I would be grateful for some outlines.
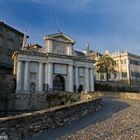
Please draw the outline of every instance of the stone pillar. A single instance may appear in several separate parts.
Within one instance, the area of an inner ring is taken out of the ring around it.
[[[90,68],[90,91],[94,91],[94,77],[93,68]]]
[[[21,91],[22,89],[22,78],[23,72],[22,68],[23,64],[22,66],[22,61],[19,60],[18,62],[17,69],[17,78],[16,91]]]
[[[89,91],[89,68],[85,68],[85,90]]]
[[[48,91],[48,64],[46,62],[45,67],[45,91]]]
[[[28,91],[29,89],[29,62],[27,60],[25,63],[25,67],[24,80],[24,91]]]
[[[122,77],[122,70],[121,59],[119,61],[119,79],[117,80],[123,80]]]
[[[38,74],[39,78],[38,81],[39,79],[39,91],[42,92],[43,82],[43,63],[39,63],[39,76]]]
[[[130,68],[129,59],[128,61],[127,59],[126,63],[127,75],[128,84],[132,84],[131,83],[130,70]]]
[[[14,65],[13,74],[16,74],[16,59],[14,57]]]
[[[53,87],[53,64],[52,63],[48,63],[48,86],[50,93],[52,91]]]
[[[78,68],[79,67],[75,66],[75,80],[76,92],[79,86],[79,81],[78,72]]]
[[[68,90],[69,92],[73,92],[73,65],[68,65]]]
[[[48,52],[51,53],[52,53],[52,40],[48,40]]]
[[[71,45],[67,46],[67,53],[68,55],[72,55],[73,50],[73,46],[69,46]]]

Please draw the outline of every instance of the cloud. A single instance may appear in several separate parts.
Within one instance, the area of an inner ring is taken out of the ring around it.
[[[42,5],[46,4],[59,9],[67,11],[71,11],[75,12],[76,11],[80,11],[87,10],[89,6],[93,1],[94,0],[68,0],[70,1],[64,0],[60,0],[58,3],[58,0],[28,0],[26,1],[38,4],[42,4]]]
[[[5,3],[5,7],[0,10],[1,17],[6,16],[8,12],[10,16],[7,19],[11,22],[15,21],[14,23],[19,25],[23,27],[23,26],[33,34],[42,34],[38,37],[32,36],[36,39],[49,32],[53,33],[57,31],[56,26],[57,23],[60,27],[59,28],[63,31],[68,34],[77,41],[76,45],[75,47],[84,49],[87,42],[89,42],[91,48],[97,51],[99,50],[101,52],[107,49],[113,52],[117,50],[125,50],[127,49],[132,52],[139,53],[140,51],[140,20],[139,16],[140,14],[140,10],[139,6],[140,4],[140,0],[80,0],[22,0],[14,0],[9,4],[9,8],[5,1],[9,0],[2,1],[0,0],[1,3]],[[25,16],[23,16],[24,11],[20,13],[22,5],[24,10],[26,6]],[[19,5],[10,9],[14,5],[13,1],[16,1]],[[10,11],[5,13],[5,10]]]

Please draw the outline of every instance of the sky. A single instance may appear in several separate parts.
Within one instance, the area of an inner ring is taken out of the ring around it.
[[[0,0],[0,20],[22,32],[26,32],[30,37],[28,41],[30,43],[37,43],[44,46],[44,42],[43,37],[46,35],[56,33],[58,32],[58,30],[64,33],[69,36],[76,41],[74,48],[80,50],[85,50],[87,42],[91,49],[98,52],[102,53],[106,50],[108,50],[112,53],[119,50],[122,51],[127,51],[139,55],[140,53],[140,0]]]

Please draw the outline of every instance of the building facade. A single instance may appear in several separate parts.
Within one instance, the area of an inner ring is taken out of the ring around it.
[[[89,59],[85,56],[79,56],[77,52],[74,50],[73,46],[75,43],[75,41],[66,35],[62,33],[57,33],[52,35],[48,35],[44,37],[45,43],[45,47],[42,48],[38,48],[38,50],[34,49],[27,48],[19,51],[14,52],[13,57],[12,57],[14,61],[14,73],[16,76],[17,85],[16,86],[16,93],[24,94],[25,93],[36,93],[38,94],[47,92],[51,93],[54,90],[73,92],[76,91],[74,92],[85,90],[90,91],[94,91],[94,84],[93,67],[94,69],[93,61]],[[36,47],[31,47],[34,48]]]
[[[8,25],[3,22],[0,21],[0,73],[6,72],[7,73],[12,73],[13,63],[11,58],[14,51],[17,50],[21,49],[22,45],[23,38],[24,34],[23,33]]]
[[[113,58],[115,66],[115,68],[116,72],[115,72],[111,74],[110,73],[110,77],[109,79],[113,81],[119,81],[124,83],[133,84],[139,84],[140,82],[140,56],[138,55],[133,54],[126,51],[120,51],[116,52],[112,54],[109,55]],[[102,73],[96,73],[96,80],[106,81],[106,75],[104,73],[100,74]]]
[[[140,56],[138,55],[133,54],[126,51],[125,52],[121,51],[123,52],[119,52],[112,54],[112,58],[114,59],[116,66],[115,66],[117,71],[118,71],[113,77],[112,75],[112,79],[120,80],[125,81],[129,84],[137,84],[135,83],[139,84],[140,80]]]

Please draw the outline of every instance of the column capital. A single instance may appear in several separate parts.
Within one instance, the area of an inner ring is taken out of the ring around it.
[[[68,66],[75,66],[72,64],[68,64]]]
[[[38,62],[39,64],[43,64],[43,62]]]
[[[80,66],[74,65],[75,68],[78,68]]]
[[[25,63],[30,63],[30,61],[25,61]]]
[[[47,63],[50,64],[48,63],[53,63],[55,62],[48,61]]]
[[[18,64],[19,63],[23,62],[23,60],[18,60]]]

